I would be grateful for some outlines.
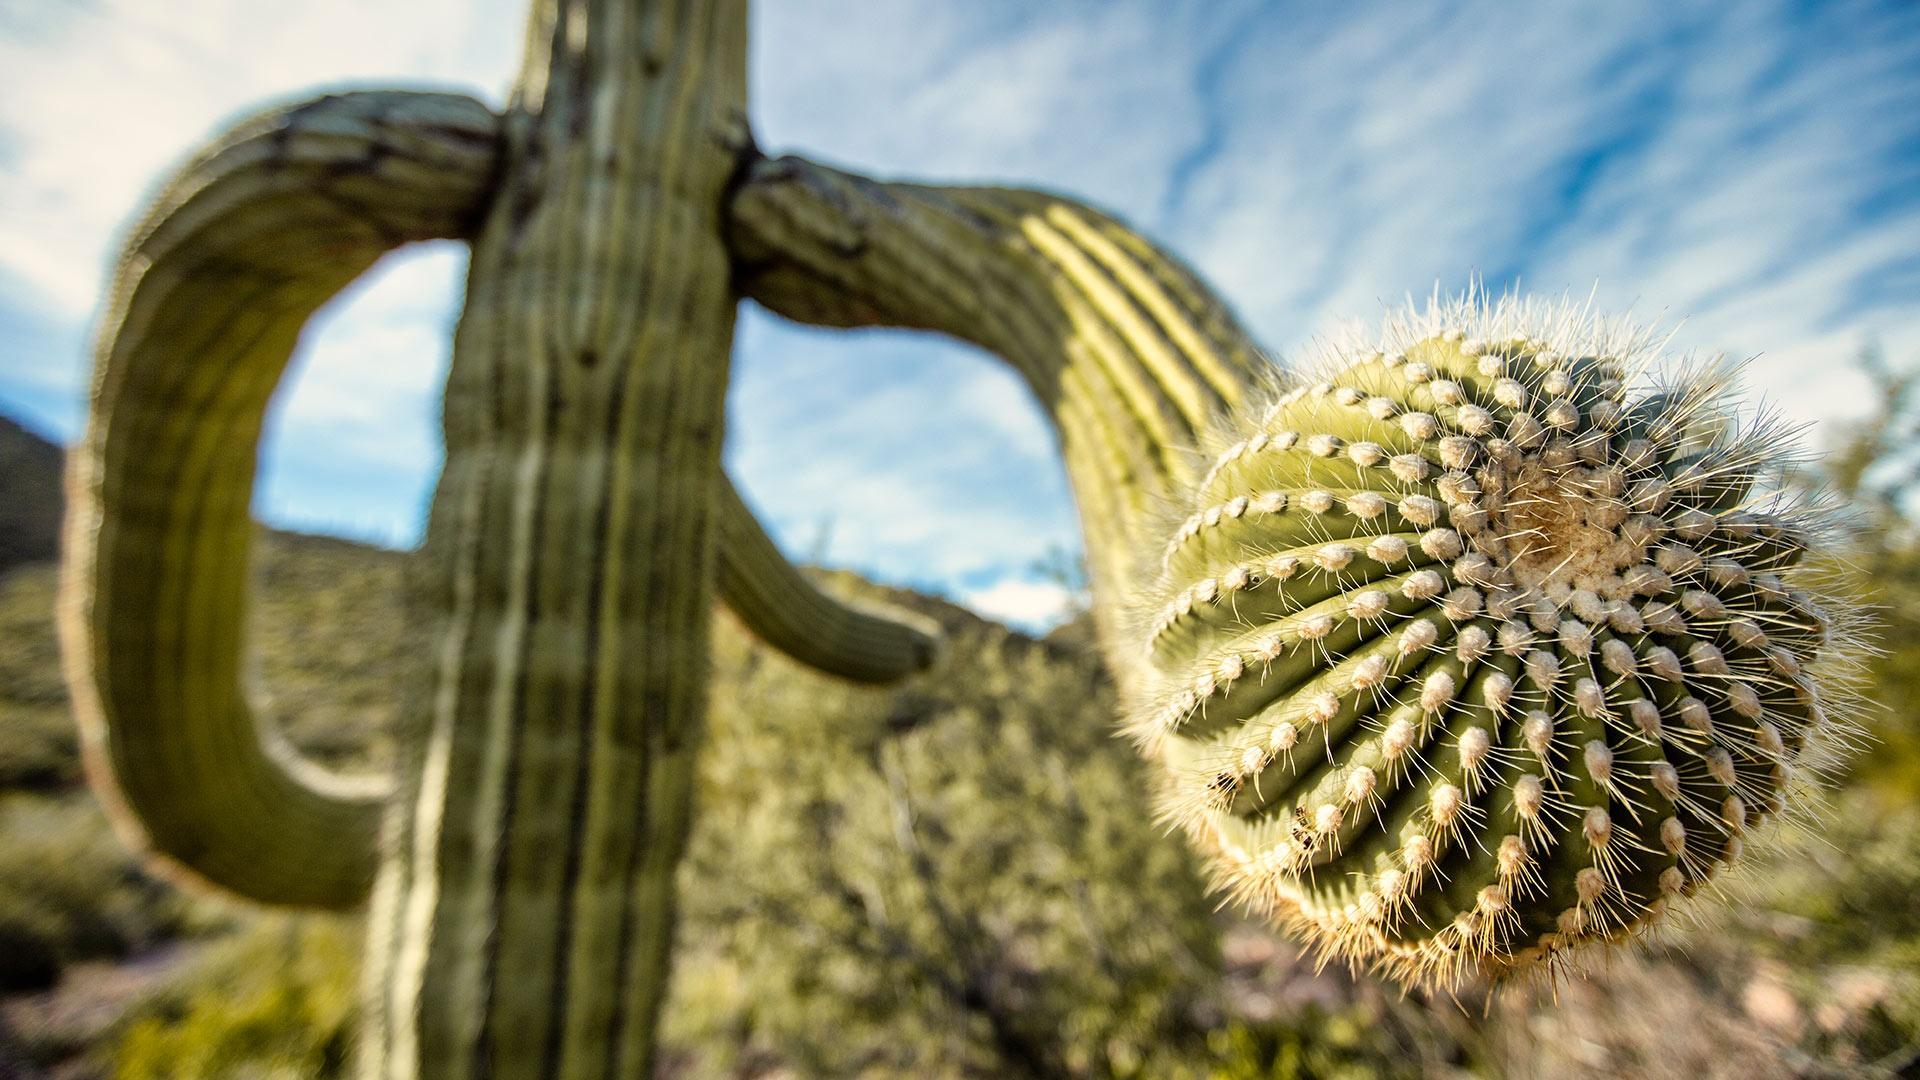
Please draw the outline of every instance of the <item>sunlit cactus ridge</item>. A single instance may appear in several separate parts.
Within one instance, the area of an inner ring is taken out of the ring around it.
[[[1844,672],[1854,616],[1801,560],[1833,530],[1833,510],[1787,482],[1793,431],[1767,415],[1740,416],[1728,365],[1669,360],[1651,333],[1562,306],[1464,300],[1394,317],[1377,340],[1328,346],[1308,380],[1239,415],[1156,561],[1160,572],[1134,623],[1150,676],[1130,719],[1133,736],[1166,769],[1162,812],[1198,841],[1220,889],[1308,938],[1322,953],[1414,984],[1452,986],[1475,974],[1501,975],[1645,928],[1737,859],[1751,830],[1804,802],[1797,785],[1851,709]]]

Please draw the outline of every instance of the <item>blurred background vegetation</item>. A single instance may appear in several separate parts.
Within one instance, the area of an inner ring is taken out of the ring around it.
[[[1913,514],[1920,473],[1920,386],[1869,353],[1881,411],[1835,438],[1819,479],[1856,508],[1845,560],[1881,611],[1883,652],[1868,665],[1879,711],[1855,719],[1865,733],[1816,820],[1786,827],[1718,902],[1684,916],[1650,943],[1603,956],[1586,976],[1502,991],[1408,996],[1339,970],[1320,971],[1289,944],[1207,897],[1181,844],[1150,822],[1146,771],[1113,732],[1114,701],[1081,619],[1035,641],[940,601],[835,575],[833,587],[910,606],[942,621],[953,641],[939,669],[891,692],[856,689],[796,668],[721,620],[700,827],[682,874],[684,914],[663,1075],[674,1077],[943,1077],[1898,1076],[1920,1071],[1920,534]],[[267,913],[180,890],[143,872],[116,841],[81,776],[52,630],[59,451],[0,420],[0,1077],[310,1077],[342,1075],[352,1054],[358,929],[352,919]],[[343,769],[379,767],[396,687],[416,655],[397,606],[407,556],[334,540],[267,532],[258,551],[257,664],[263,712],[316,758]]]

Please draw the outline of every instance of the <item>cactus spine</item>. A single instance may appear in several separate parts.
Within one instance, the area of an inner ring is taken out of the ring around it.
[[[1709,368],[1635,387],[1665,367],[1642,335],[1561,311],[1506,302],[1495,310],[1460,302],[1397,320],[1376,345],[1335,347],[1312,382],[1241,418],[1164,550],[1161,574],[1137,625],[1153,673],[1131,730],[1168,773],[1163,809],[1208,853],[1219,886],[1297,929],[1329,956],[1373,966],[1407,982],[1452,985],[1471,974],[1504,975],[1583,943],[1636,933],[1738,856],[1746,833],[1788,806],[1796,769],[1830,733],[1835,686],[1811,674],[1845,615],[1797,565],[1827,527],[1827,512],[1780,485],[1784,431],[1765,421],[1746,428],[1724,408],[1727,372]]]

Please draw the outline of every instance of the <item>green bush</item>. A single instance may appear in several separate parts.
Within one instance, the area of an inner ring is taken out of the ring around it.
[[[232,938],[213,944],[189,972],[143,1003],[126,1022],[111,1053],[114,1075],[121,1080],[179,1080],[247,1077],[251,1080],[304,1080],[341,1075],[348,1067],[353,1040],[359,926],[350,920],[310,917],[265,919]]]
[[[176,935],[185,928],[191,901],[181,893],[143,874],[132,857],[111,833],[103,815],[89,794],[75,793],[59,799],[20,795],[0,797],[0,916],[15,947],[0,950],[0,977],[16,989],[48,985],[58,971],[48,972],[42,958],[51,956],[61,966],[85,958],[124,956]]]
[[[1920,903],[1920,805],[1879,813],[1865,796],[1846,797],[1823,821],[1817,834],[1798,837],[1791,854],[1754,883],[1756,906],[1765,913],[1766,927],[1755,927],[1754,939],[1762,951],[1777,960],[1789,987],[1808,1012],[1807,1048],[1816,1055],[1857,1068],[1889,1057],[1920,1067]]]
[[[1415,1058],[1405,1055],[1376,1025],[1378,1017],[1359,1007],[1331,1011],[1311,1004],[1292,1016],[1263,1023],[1233,1022],[1211,1033],[1207,1044],[1214,1063],[1201,1074],[1208,1080],[1368,1080],[1391,1077],[1417,1078],[1422,1075]]]
[[[667,1035],[695,1076],[781,1064],[803,1075],[1001,1075],[1114,1076],[1162,1074],[1168,1061],[1199,1056],[1221,969],[1212,910],[1182,846],[1168,841],[1151,817],[1145,770],[1112,733],[1113,696],[1089,654],[1033,642],[938,605],[922,605],[949,627],[947,658],[940,669],[892,693],[859,690],[811,675],[728,634],[721,639],[700,819],[685,881],[680,961]]]
[[[0,994],[40,989],[53,984],[59,976],[62,962],[61,943],[66,933],[65,920],[32,898],[18,894],[11,888],[0,884]]]
[[[72,787],[80,781],[76,728],[69,714],[53,628],[54,586],[55,572],[52,566],[27,566],[0,575],[0,792],[22,790],[50,792]]]

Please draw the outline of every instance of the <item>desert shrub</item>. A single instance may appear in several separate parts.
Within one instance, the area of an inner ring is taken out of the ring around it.
[[[33,898],[20,895],[12,888],[0,884],[0,993],[39,989],[55,983],[61,970],[61,944],[66,932],[65,919]]]
[[[0,799],[0,909],[14,948],[0,950],[0,967],[16,989],[49,984],[58,971],[48,972],[41,958],[50,956],[61,966],[85,958],[123,956],[176,934],[186,926],[192,900],[143,874],[127,851],[111,833],[97,805],[82,792],[56,799],[17,795]]]
[[[1380,1025],[1377,1013],[1357,1005],[1333,1010],[1312,1004],[1287,1017],[1260,1022],[1235,1020],[1209,1033],[1207,1044],[1211,1062],[1190,1074],[1210,1080],[1371,1080],[1375,1078],[1422,1077],[1418,1058],[1406,1053]]]
[[[815,677],[727,636],[720,643],[716,692],[699,827],[687,877],[681,959],[668,1037],[695,1076],[783,1064],[803,1075],[1160,1075],[1167,1061],[1204,1054],[1202,1014],[1212,1007],[1220,961],[1208,901],[1181,846],[1167,842],[1148,811],[1148,785],[1135,758],[1112,734],[1113,697],[1089,655],[1043,645],[946,610],[950,648],[943,668],[894,693],[859,690]]]
[[[1875,610],[1877,652],[1866,664],[1866,690],[1882,708],[1858,719],[1867,734],[1870,751],[1853,756],[1846,770],[1855,783],[1878,791],[1888,805],[1920,806],[1920,524],[1913,515],[1920,506],[1920,368],[1911,363],[1901,370],[1889,365],[1876,349],[1868,349],[1859,364],[1872,385],[1874,412],[1842,429],[1820,478],[1852,508],[1852,532],[1845,556]]]
[[[12,790],[52,791],[72,786],[80,780],[75,722],[69,717],[53,627],[54,569],[50,566],[26,566],[0,575],[0,792]]]
[[[391,758],[384,743],[400,707],[398,688],[407,685],[423,652],[415,646],[405,613],[408,556],[329,538],[266,532],[258,540],[253,643],[258,659],[257,701],[262,721],[280,727],[305,754],[330,767],[352,770],[379,768]]]
[[[1920,895],[1920,805],[1879,812],[1868,798],[1846,798],[1824,819],[1818,834],[1799,838],[1792,857],[1779,859],[1773,872],[1753,884],[1759,909],[1768,913],[1766,931],[1753,936],[1759,950],[1776,960],[1783,982],[1804,1014],[1799,1041],[1810,1055],[1846,1067],[1920,1067],[1920,907],[1913,898]]]
[[[114,1075],[122,1080],[175,1080],[244,1077],[254,1080],[303,1080],[341,1075],[348,1065],[353,1040],[359,928],[355,921],[318,917],[263,919],[239,934],[210,946],[190,970],[142,1003],[124,1023],[109,1053]]]

